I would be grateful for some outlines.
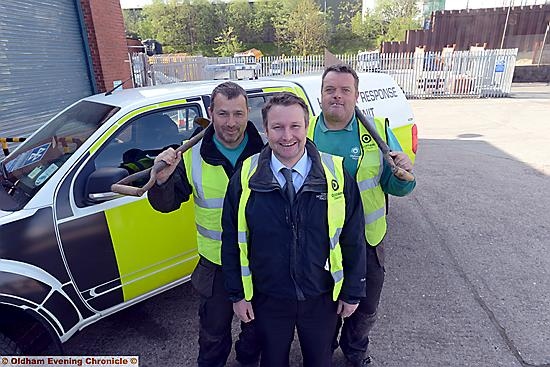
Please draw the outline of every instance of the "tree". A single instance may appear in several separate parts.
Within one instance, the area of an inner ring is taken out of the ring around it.
[[[368,12],[364,18],[360,12],[357,12],[351,21],[351,27],[352,33],[358,36],[361,40],[363,50],[373,49],[378,48],[384,31],[380,17],[376,14],[368,14]]]
[[[153,0],[152,4],[143,7],[143,17],[150,29],[148,38],[154,38],[158,40],[170,49],[174,51],[183,51],[191,53],[195,53],[205,48],[205,45],[212,44],[214,39],[221,31],[223,26],[220,21],[213,4],[207,0],[170,0],[166,2],[159,0]]]
[[[183,32],[174,31],[182,28],[185,24],[185,20],[180,12],[180,6],[173,0],[165,4],[162,0],[154,0],[152,4],[144,6],[143,11],[144,16],[150,24],[151,28],[151,38],[156,39],[165,45],[171,46],[177,51],[183,51],[188,41],[187,35]]]
[[[313,0],[296,0],[298,1],[287,2],[284,9],[289,11],[287,19],[281,17],[281,21],[276,25],[276,32],[279,39],[291,45],[293,51],[303,56],[321,52],[327,44],[327,25],[325,17]],[[293,7],[291,3],[295,3]]]
[[[180,32],[184,32],[188,29],[193,31],[194,39],[194,43],[192,47],[192,51],[195,52],[200,49],[204,49],[204,46],[208,44],[212,44],[216,36],[220,34],[222,30],[226,27],[226,24],[218,18],[218,14],[213,3],[208,0],[192,0],[190,3],[190,10],[187,27],[180,30]]]
[[[350,32],[353,18],[356,14],[361,12],[361,3],[355,0],[341,0],[338,4],[334,12],[334,16],[336,20],[336,30],[344,32]]]
[[[247,0],[236,0],[229,3],[227,7],[226,17],[228,26],[233,28],[235,33],[239,39],[245,39],[249,42],[256,42],[261,41],[261,29],[257,29],[257,22],[255,22],[255,15],[252,7]]]
[[[152,30],[151,29],[151,25],[147,17],[143,13],[141,9],[123,9],[123,15],[125,27],[126,36],[128,37],[144,39],[153,38]]]
[[[259,0],[254,3],[254,9],[255,29],[262,30],[263,36],[263,40],[272,42],[276,36],[275,24],[279,21],[279,15],[289,15],[281,4],[270,0]]]
[[[214,42],[219,45],[213,49],[219,56],[233,56],[233,54],[241,50],[243,46],[241,42],[239,41],[237,35],[233,34],[234,30],[230,25],[226,30],[222,31],[220,35],[214,39]]]
[[[365,48],[364,41],[361,36],[353,32],[352,26],[352,22],[356,14],[361,12],[361,3],[355,0],[343,0],[336,4],[334,9],[329,7],[327,16],[333,19],[331,23],[333,25],[330,38],[330,49],[335,53],[355,52]]]
[[[406,30],[421,28],[421,14],[420,10],[416,5],[416,0],[381,0],[375,8],[375,16],[379,18],[382,25],[382,41],[401,41],[405,39]]]

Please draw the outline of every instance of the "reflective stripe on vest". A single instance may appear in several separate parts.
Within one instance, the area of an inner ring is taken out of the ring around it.
[[[363,205],[365,220],[365,234],[368,242],[371,246],[375,246],[379,244],[385,235],[387,227],[385,213],[385,205],[386,207],[385,195],[380,184],[380,180],[383,168],[383,156],[380,150],[364,126],[358,120],[359,130],[359,138],[361,146],[361,155],[358,168],[356,175],[356,179],[360,192]],[[384,118],[367,116],[367,121],[374,126],[383,140],[387,141]],[[308,137],[313,140],[315,128],[319,117],[314,117],[310,119],[308,131]]]
[[[200,155],[201,141],[183,154],[188,179],[193,187],[193,197],[195,205],[195,218],[197,233],[198,250],[199,254],[215,264],[221,265],[221,235],[222,231],[221,222],[221,218],[224,198],[227,186],[229,180],[222,166],[214,166],[210,165],[203,160]]]
[[[154,160],[146,157],[147,158],[142,158],[137,161],[122,164],[122,168],[125,168],[130,174],[132,173],[136,173],[146,169],[152,167],[153,163]]]
[[[341,248],[339,240],[345,218],[345,199],[343,191],[344,182],[343,161],[342,157],[332,156],[325,153],[321,153],[321,160],[325,174],[328,189],[327,196],[327,215],[330,246],[329,257],[328,261],[331,274],[334,281],[333,295],[333,299],[337,300],[343,283],[344,275]],[[253,296],[253,289],[252,276],[249,265],[248,252],[248,229],[245,211],[247,203],[251,193],[248,183],[250,179],[257,167],[259,153],[242,162],[241,179],[242,194],[239,202],[238,215],[238,243],[240,251],[241,274],[245,299],[249,302]]]

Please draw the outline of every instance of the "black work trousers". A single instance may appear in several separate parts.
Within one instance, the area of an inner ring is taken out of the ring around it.
[[[339,342],[337,340],[338,332],[342,322],[340,318],[339,321],[333,344],[334,350],[339,344],[347,359],[353,362],[362,360],[366,358],[369,341],[369,335],[371,330],[375,323],[377,316],[377,310],[379,303],[385,275],[383,264],[383,247],[377,248],[384,245],[382,241],[378,246],[374,247],[367,244],[366,259],[367,264],[366,287],[366,297],[361,299],[358,307],[354,313],[349,317],[343,320],[343,325]]]
[[[303,301],[275,298],[256,292],[252,301],[257,331],[260,337],[262,354],[260,367],[289,367],[289,355],[296,328],[302,352],[304,367],[330,367],[332,356],[331,344],[335,331],[338,317],[337,313],[337,302],[332,301],[332,294],[328,293]]]
[[[225,365],[231,351],[232,341],[231,331],[233,315],[233,305],[224,287],[224,279],[221,267],[201,257],[200,261],[192,276],[193,285],[200,295],[199,318],[200,323],[199,338],[199,355],[197,361],[199,367],[221,367]],[[260,346],[255,329],[255,322],[241,324],[241,329],[239,340],[235,343],[236,359],[243,364],[252,363],[259,360]]]

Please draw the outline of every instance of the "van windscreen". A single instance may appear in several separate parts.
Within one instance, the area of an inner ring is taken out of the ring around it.
[[[45,126],[23,143],[10,155],[2,162],[0,168],[1,188],[18,203],[21,209],[48,180],[73,154],[93,132],[115,113],[120,109],[118,107],[87,101],[81,101],[49,121]],[[9,205],[10,209],[4,208],[3,202],[0,202],[0,210],[13,210],[13,205]]]

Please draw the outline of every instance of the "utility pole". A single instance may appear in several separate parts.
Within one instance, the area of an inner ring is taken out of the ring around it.
[[[512,6],[513,0],[510,0],[506,18],[503,32],[502,37],[500,48],[501,49],[503,48],[504,44],[505,37],[508,23],[510,12]]]

